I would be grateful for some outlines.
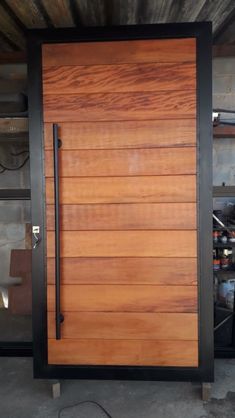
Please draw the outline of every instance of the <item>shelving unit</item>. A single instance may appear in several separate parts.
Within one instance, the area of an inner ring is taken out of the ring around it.
[[[235,279],[235,242],[230,242],[229,238],[227,243],[219,242],[214,242],[213,247],[217,254],[222,252],[227,249],[231,251],[232,264],[227,268],[221,268],[218,270],[214,270],[215,298],[215,324],[214,328],[215,338],[215,357],[230,358],[235,357],[235,299],[234,297],[233,308],[226,306],[226,302],[220,302],[218,296],[219,290],[219,286],[224,282]],[[215,198],[228,200],[232,198],[235,200],[235,186],[229,186],[223,185],[213,187],[213,197]],[[223,125],[214,127],[214,138],[224,139],[222,138],[235,138],[235,126]],[[212,230],[222,232],[226,231],[226,228],[214,226]],[[235,231],[235,225],[229,224],[231,225],[227,225],[230,231]],[[234,292],[235,294],[235,287]]]

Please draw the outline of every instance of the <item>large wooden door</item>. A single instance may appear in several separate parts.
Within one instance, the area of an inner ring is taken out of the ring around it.
[[[43,68],[43,92],[47,243],[48,354],[48,364],[188,366],[198,366],[197,216],[196,75],[196,39],[142,40],[61,44],[46,44],[42,46]],[[61,250],[61,306],[65,321],[61,325],[61,340],[55,340],[55,265],[54,197],[52,137],[52,124],[57,122],[62,143],[59,153],[60,176]]]

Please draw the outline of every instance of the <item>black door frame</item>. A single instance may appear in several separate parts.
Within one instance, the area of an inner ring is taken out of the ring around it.
[[[213,309],[212,248],[212,92],[211,88],[212,80],[211,68],[212,58],[212,28],[210,22],[167,24],[75,29],[58,29],[32,30],[28,32],[29,101],[29,120],[32,217],[32,224],[41,226],[41,243],[32,253],[33,279],[33,340],[34,362],[34,376],[38,378],[64,378],[161,380],[192,380],[206,382],[213,381],[214,375]],[[47,315],[46,292],[45,225],[45,194],[43,140],[42,89],[42,74],[41,47],[43,43],[59,43],[132,40],[149,39],[184,38],[195,37],[197,42],[197,160],[198,179],[197,183],[198,203],[197,208],[198,226],[198,300],[199,322],[198,326],[199,336],[199,367],[193,367],[92,366],[48,365],[47,358]]]

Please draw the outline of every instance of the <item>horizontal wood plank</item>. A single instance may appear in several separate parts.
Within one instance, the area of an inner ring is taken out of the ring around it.
[[[166,285],[197,285],[197,258],[191,258],[137,258],[130,258],[126,257],[122,258],[113,258],[64,258],[60,259],[61,277],[61,285],[70,284],[143,284]],[[47,258],[47,284],[55,284],[55,258]]]
[[[163,286],[141,285],[67,285],[61,287],[61,308],[63,313],[76,311],[85,312],[164,312],[168,313],[172,312],[176,313],[185,312],[197,312],[197,286]],[[48,311],[55,311],[55,286],[47,285]]]
[[[162,91],[155,93],[137,92],[139,93],[107,93],[85,94],[73,94],[65,95],[61,94],[53,95],[44,95],[43,101],[44,117],[44,122],[89,121],[98,121],[133,120],[185,118],[196,118],[196,95],[195,90],[180,91]]]
[[[139,40],[107,42],[95,42],[55,44],[44,44],[42,47],[42,59],[43,67],[63,65],[86,65],[103,64],[126,63],[153,62],[179,62],[188,61],[195,62],[196,58],[196,38],[183,39],[145,40]]]
[[[235,126],[233,125],[218,125],[213,128],[213,137],[216,138],[235,138]]]
[[[62,145],[63,149],[111,149],[134,148],[148,148],[186,146],[191,146],[196,144],[196,119],[177,119],[175,120],[155,120],[139,121],[89,122],[64,122],[59,124],[59,135],[62,141]],[[52,123],[44,123],[44,133],[45,149],[53,149],[53,134]]]
[[[103,92],[107,93],[114,92],[138,92],[151,91],[155,92],[163,90],[167,91],[176,90],[195,90],[196,86],[196,68],[195,63],[183,63],[179,65],[178,63],[141,63],[137,64],[104,65],[90,66],[69,66],[65,65],[61,66],[45,68],[43,72],[43,90],[44,94],[65,94],[96,93]]]
[[[118,313],[110,312],[106,313],[100,312],[66,312],[64,315],[64,321],[61,326],[61,335],[62,339],[66,338],[91,339],[130,339],[173,340],[198,340],[198,315],[193,313],[137,313]],[[55,312],[48,312],[48,338],[55,338]]]
[[[60,212],[61,230],[117,230],[148,229],[153,230],[196,229],[196,204],[192,203],[143,203],[131,204],[115,204],[71,205],[60,205]],[[55,226],[55,221],[54,214],[55,210],[54,205],[47,205],[46,209],[47,227],[48,230],[54,230]]]
[[[60,182],[60,201],[64,204],[111,203],[139,203],[146,202],[150,203],[167,202],[185,202],[192,203],[196,201],[196,176],[191,175],[185,176],[157,176],[127,177],[104,177],[82,178],[62,178]],[[46,178],[46,199],[48,204],[54,204],[54,185],[53,178]]]
[[[61,257],[151,257],[196,257],[197,253],[197,236],[196,231],[140,231],[62,231],[60,235],[61,239]],[[47,234],[47,255],[54,258],[54,232],[50,231]]]
[[[112,176],[165,175],[196,174],[196,147],[189,148],[138,149],[116,150],[78,150],[64,151],[63,148],[59,151],[60,165],[60,177],[67,177]],[[54,177],[53,151],[48,151],[45,151],[45,175],[48,177]]]
[[[48,339],[48,364],[70,365],[68,364],[87,365],[105,365],[150,366],[173,366],[198,367],[198,341],[171,341],[121,340],[86,340],[74,339],[68,340],[66,339],[62,340]]]

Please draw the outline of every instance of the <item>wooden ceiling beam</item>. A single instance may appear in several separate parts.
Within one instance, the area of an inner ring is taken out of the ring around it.
[[[49,0],[42,0],[42,3],[54,27],[74,27],[75,25],[71,8],[70,7],[71,3],[70,0],[57,0],[56,2]]]
[[[77,10],[81,20],[81,23],[85,26],[102,26],[106,25],[106,17],[105,13],[106,7],[106,0],[74,0],[76,7]]]
[[[174,4],[175,0],[162,0],[156,1],[148,0],[144,1],[144,2],[140,0],[139,5],[137,17],[138,23],[142,24],[153,23],[163,23],[167,22],[170,11]]]
[[[2,4],[0,4],[0,25],[1,31],[4,35],[14,47],[14,45],[19,49],[24,49],[26,44],[23,31],[9,15],[6,11]]]
[[[26,28],[32,29],[33,28],[43,28],[47,27],[47,23],[36,1],[32,0],[23,1],[21,0],[4,0],[7,4],[20,20]]]
[[[176,0],[178,1],[174,1],[170,10],[169,13],[168,21],[173,22],[188,22],[195,21],[201,10],[204,7],[207,0],[198,0],[194,2],[193,7],[192,4],[192,0]]]
[[[235,41],[235,1],[234,3],[234,8],[221,25],[218,29],[214,34],[214,42],[217,43],[226,43]]]
[[[0,31],[0,51],[4,53],[6,53],[14,51],[17,49],[16,45],[11,43],[7,37]]]
[[[106,24],[120,25],[135,24],[137,23],[137,17],[139,4],[139,0],[127,0],[124,2],[121,0],[114,0],[110,1],[106,1]]]
[[[235,8],[235,4],[234,0],[217,0],[209,1],[207,0],[202,8],[199,13],[196,19],[198,21],[208,21],[206,20],[212,21],[213,25],[213,33],[216,33],[225,20]]]

